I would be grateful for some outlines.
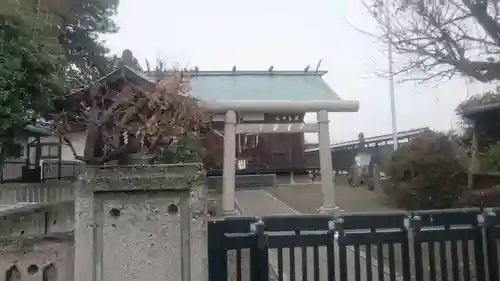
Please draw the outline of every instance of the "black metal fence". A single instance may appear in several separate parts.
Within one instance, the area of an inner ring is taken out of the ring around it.
[[[271,216],[261,218],[247,217],[234,217],[210,221],[208,226],[209,281],[234,280],[266,281],[275,276],[275,280],[283,281],[314,280],[342,281],[403,280],[431,281],[438,280],[457,280],[500,281],[498,255],[500,232],[500,211],[496,210],[486,212],[479,209],[460,210],[456,209],[397,213],[389,214],[350,214],[336,218],[324,215]]]
[[[23,173],[23,168],[27,165],[26,161],[18,160],[6,160],[2,166],[2,168],[0,171],[0,183],[5,183],[12,182],[21,181]]]
[[[5,183],[28,182],[35,182],[58,179],[74,179],[79,175],[83,168],[84,164],[74,161],[43,160],[42,165],[28,164],[22,160],[6,160],[0,170],[0,184]]]

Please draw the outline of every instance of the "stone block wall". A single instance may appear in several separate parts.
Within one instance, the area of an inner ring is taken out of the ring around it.
[[[73,234],[73,204],[69,202],[64,204],[48,205],[37,204],[3,210],[0,214],[0,280],[11,281],[73,281],[73,261],[74,257]],[[43,279],[45,273],[46,280]]]
[[[74,250],[72,241],[66,242],[54,242],[40,241],[34,244],[0,245],[0,280],[11,281],[69,281],[73,280],[73,268]],[[10,280],[5,279],[10,276]],[[46,278],[44,280],[44,273]]]
[[[132,195],[124,194],[107,193],[96,195],[97,199],[102,202],[101,210],[102,232],[102,255],[103,278],[110,281],[135,280],[181,280],[181,217],[179,212],[180,196],[175,194],[160,191],[136,194]],[[194,280],[198,280],[204,273],[204,267],[200,266],[205,262],[201,252],[206,246],[204,242],[204,232],[200,221],[192,220],[191,237],[192,254],[190,256],[192,266],[191,270]]]
[[[181,222],[182,202],[190,202],[191,217],[186,220],[190,227],[191,251],[187,257],[191,262],[191,276],[193,281],[202,281],[207,279],[206,211],[206,176],[198,165],[165,165],[161,167],[122,168],[109,168],[87,172],[71,187],[70,197],[54,197],[61,198],[71,198],[75,195],[75,200],[61,200],[49,200],[44,203],[24,204],[0,209],[0,281],[85,281],[92,280],[94,274],[103,276],[105,280],[146,280],[150,281],[163,280],[181,280],[181,228],[186,225]],[[3,191],[3,198],[17,198],[17,194],[29,194],[25,192]],[[59,194],[60,189],[56,192],[51,191],[40,194]],[[52,197],[36,195],[35,199]]]
[[[61,233],[65,233],[72,232],[74,227],[73,202],[64,203],[51,205],[35,204],[26,205],[0,211],[0,240],[10,237],[28,239],[45,236],[55,235]]]
[[[104,280],[116,281],[129,280],[180,280],[182,271],[181,238],[181,230],[187,231],[185,222],[190,227],[190,231],[186,237],[190,237],[191,251],[184,255],[190,262],[191,281],[207,279],[206,231],[206,177],[199,165],[139,165],[141,166],[104,167],[86,171],[76,189],[75,215],[75,281],[87,281],[89,272],[95,272],[97,280],[101,275]],[[191,217],[183,217],[183,206],[191,206]]]

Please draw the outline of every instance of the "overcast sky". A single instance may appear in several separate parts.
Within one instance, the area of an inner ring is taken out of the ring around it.
[[[186,0],[182,1],[162,0],[121,0],[116,21],[120,27],[119,33],[104,38],[114,54],[120,54],[124,48],[130,48],[141,63],[146,57],[154,61],[157,56],[169,62],[198,67],[202,70],[230,70],[234,64],[240,70],[267,70],[271,64],[275,70],[301,70],[308,64],[314,69],[318,61],[322,59],[321,69],[329,71],[323,78],[343,99],[360,100],[360,111],[356,113],[330,113],[332,143],[357,138],[358,132],[364,132],[366,137],[392,132],[388,81],[374,74],[388,68],[385,48],[371,38],[357,31],[352,26],[373,32],[375,24],[358,0],[341,1],[337,0],[211,0]],[[469,94],[474,94],[492,86],[477,84],[466,84],[464,79],[458,78],[451,82],[434,85],[396,84],[397,124],[398,131],[428,126],[438,130],[448,130],[452,127],[457,127],[454,107]],[[308,140],[313,141],[316,137],[308,135]]]

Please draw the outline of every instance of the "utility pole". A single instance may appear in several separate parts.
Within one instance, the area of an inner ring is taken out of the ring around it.
[[[393,141],[393,151],[397,150],[398,146],[397,128],[396,117],[396,110],[395,93],[394,76],[393,65],[392,42],[392,26],[391,24],[389,4],[390,0],[385,0],[383,5],[384,7],[384,12],[386,19],[387,35],[386,33],[388,44],[388,61],[389,83],[390,104],[391,108],[392,131]]]

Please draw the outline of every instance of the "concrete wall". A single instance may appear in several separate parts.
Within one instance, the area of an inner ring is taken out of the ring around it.
[[[181,224],[181,201],[190,204],[193,215],[183,220],[190,225],[191,251],[186,257],[191,260],[191,275],[193,281],[202,281],[207,279],[206,212],[206,176],[199,170],[199,166],[192,166],[189,173],[183,174],[183,166],[164,165],[168,168],[157,169],[155,173],[143,167],[137,169],[145,169],[135,176],[132,170],[118,171],[114,168],[106,169],[109,173],[96,177],[88,172],[83,174],[84,179],[71,184],[52,189],[48,188],[40,194],[34,186],[0,189],[3,202],[13,202],[22,197],[40,201],[43,198],[50,198],[44,203],[17,204],[7,207],[0,202],[0,281],[85,281],[92,280],[92,274],[101,270],[104,280],[159,280],[180,280],[181,272],[181,229],[186,229]],[[59,196],[66,189],[67,197]],[[7,272],[11,272],[11,279],[7,280]],[[94,260],[100,269],[95,271]],[[177,211],[171,210],[172,206],[177,207]],[[166,179],[165,173],[171,177]]]
[[[19,247],[10,247],[2,246],[0,250],[0,280],[11,281],[69,281],[73,280],[73,267],[74,251],[72,242],[41,242],[34,245]],[[11,277],[11,280],[7,280],[7,272],[14,267],[17,269],[20,278],[18,279]],[[44,272],[48,279],[44,280]]]
[[[48,281],[72,281],[74,273],[73,268],[74,251],[72,235],[74,218],[73,217],[73,203],[66,203],[53,205],[29,205],[8,209],[4,208],[0,213],[0,238],[0,280],[11,281],[45,281],[43,277],[45,272]],[[7,280],[7,271],[11,271],[11,280]]]
[[[181,280],[181,225],[179,212],[172,213],[168,210],[171,205],[180,206],[179,197],[167,192],[145,193],[138,195],[119,194],[113,193],[98,195],[102,203],[100,214],[103,222],[102,243],[102,252],[103,280],[111,281],[134,280],[149,280],[153,281],[172,280]],[[203,240],[204,235],[201,223],[194,223],[191,233],[193,252],[191,259],[193,280],[199,280],[204,274],[204,267],[200,266],[205,262],[199,252],[204,247]],[[121,215],[115,217],[110,214],[112,209],[119,210]]]
[[[73,231],[73,223],[74,219],[73,206],[72,202],[65,203],[50,205],[33,205],[13,206],[8,209],[5,208],[0,214],[3,218],[0,222],[0,237],[10,237],[26,239],[33,239],[39,236],[45,236],[55,234],[65,233]]]
[[[181,238],[181,230],[187,231],[185,223],[191,228],[186,237],[191,237],[191,251],[184,255],[191,263],[190,273],[193,281],[206,280],[208,264],[206,250],[206,177],[197,165],[163,165],[116,167],[107,167],[84,173],[82,180],[77,183],[75,207],[75,281],[87,281],[89,272],[95,272],[98,281],[102,275],[103,280],[115,281],[128,280],[147,280],[151,281],[180,280],[182,271]],[[184,204],[190,204],[192,211],[192,217],[184,217],[182,211]]]

